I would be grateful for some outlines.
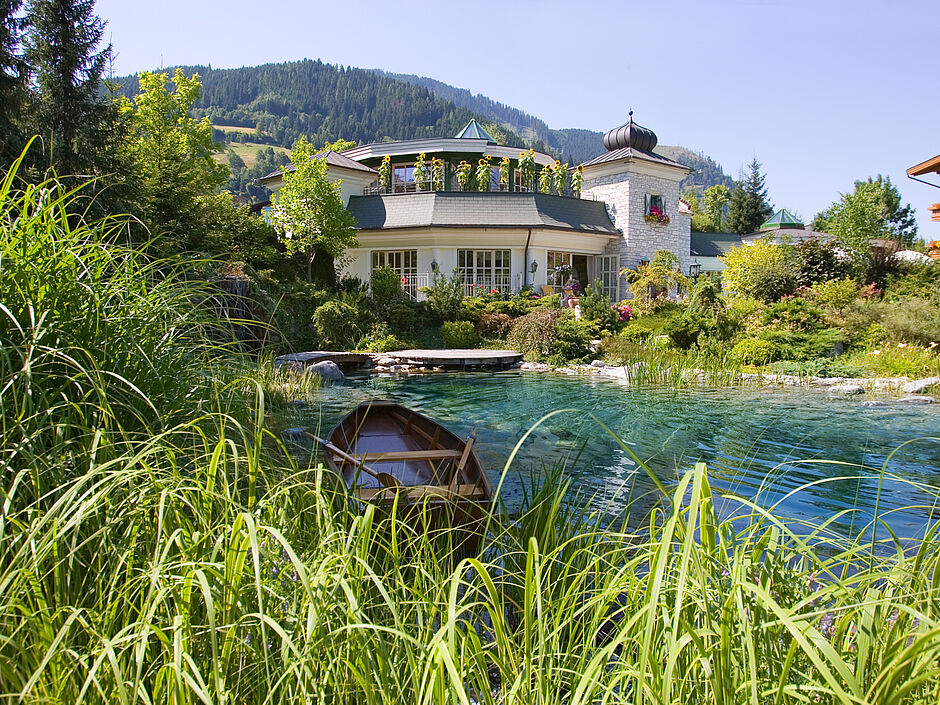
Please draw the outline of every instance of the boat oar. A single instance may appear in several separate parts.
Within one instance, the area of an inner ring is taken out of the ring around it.
[[[314,440],[327,450],[352,463],[354,466],[359,467],[368,474],[377,479],[383,487],[392,487],[396,488],[401,487],[401,483],[392,475],[388,473],[376,471],[368,466],[361,460],[343,451],[325,439],[320,438],[308,431],[304,431],[305,435]]]

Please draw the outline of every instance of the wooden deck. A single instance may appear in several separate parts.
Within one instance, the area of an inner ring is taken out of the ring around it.
[[[506,368],[522,361],[523,357],[522,353],[510,350],[454,349],[444,349],[442,350],[403,350],[386,353],[382,356],[393,358],[400,364],[416,365],[423,367],[440,367],[453,369],[492,368]]]
[[[344,369],[369,368],[372,363],[372,355],[368,353],[362,353],[335,351],[311,351],[300,353],[288,354],[277,357],[274,363],[275,367],[280,367],[286,365],[308,366],[322,361],[331,361]]]

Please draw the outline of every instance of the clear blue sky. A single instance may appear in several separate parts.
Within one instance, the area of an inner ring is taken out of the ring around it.
[[[221,68],[311,58],[338,64],[429,76],[522,109],[555,126],[605,130],[623,123],[631,107],[638,122],[656,131],[660,143],[681,145],[711,155],[733,178],[755,156],[762,162],[773,204],[793,210],[809,220],[860,179],[880,173],[888,175],[917,212],[921,238],[940,239],[940,223],[931,223],[926,207],[940,200],[940,190],[908,180],[905,169],[940,153],[940,95],[937,91],[940,0],[723,0],[618,2],[517,0],[455,2],[258,0],[136,2],[127,0],[97,0],[96,11],[106,22],[117,56],[114,69],[120,74],[178,64],[207,64]]]

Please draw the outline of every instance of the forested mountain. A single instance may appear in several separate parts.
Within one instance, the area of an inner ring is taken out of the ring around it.
[[[575,164],[603,152],[602,133],[578,128],[551,130],[545,122],[518,109],[430,78],[338,66],[307,59],[300,61],[230,69],[214,69],[210,66],[182,66],[185,74],[200,73],[203,89],[196,110],[224,129],[215,130],[215,139],[227,145],[226,158],[234,173],[228,188],[256,200],[264,196],[264,191],[256,182],[257,177],[285,160],[281,148],[290,148],[302,134],[313,144],[320,145],[342,139],[361,143],[455,135],[472,117],[483,123],[499,142],[515,146],[532,146]],[[680,147],[660,146],[655,150],[695,170],[682,185],[705,188],[718,183],[730,185],[731,180],[711,158]],[[115,79],[123,93],[131,97],[139,91],[136,76]]]
[[[197,105],[216,124],[255,128],[271,143],[289,148],[303,134],[314,144],[324,144],[341,138],[361,143],[456,134],[471,118],[481,119],[480,115],[435,96],[427,89],[360,69],[335,66],[318,61],[302,61],[229,69],[215,69],[203,66],[182,67],[187,76],[198,71],[203,85],[201,98]],[[136,76],[116,79],[126,96],[137,93]],[[521,146],[523,141],[517,134],[508,133],[507,138]]]
[[[440,98],[451,101],[458,106],[474,111],[529,140],[537,139],[571,163],[576,164],[603,153],[603,133],[579,128],[552,129],[543,121],[518,109],[493,100],[481,94],[474,95],[468,90],[455,87],[432,78],[407,74],[397,74],[374,69],[375,74],[396,79],[427,88]],[[660,145],[654,150],[694,170],[682,183],[682,188],[696,187],[700,190],[716,184],[731,186],[733,181],[714,160],[705,155],[680,146]]]

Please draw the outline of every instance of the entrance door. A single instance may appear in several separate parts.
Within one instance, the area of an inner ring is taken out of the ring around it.
[[[582,289],[592,284],[589,278],[588,263],[588,256],[574,254],[572,257],[572,268],[574,271],[574,277],[580,282]]]

